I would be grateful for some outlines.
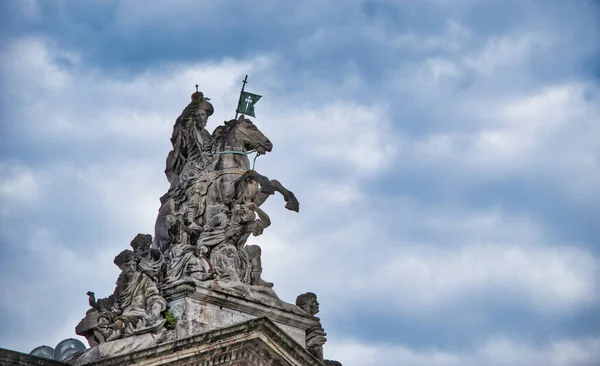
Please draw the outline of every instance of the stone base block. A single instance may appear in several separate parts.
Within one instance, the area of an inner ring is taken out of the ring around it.
[[[168,303],[169,311],[178,318],[176,329],[177,338],[183,338],[196,334],[236,324],[260,317],[267,317],[276,324],[287,334],[303,347],[305,347],[306,330],[319,325],[317,318],[306,313],[296,306],[286,303],[279,299],[271,289],[263,287],[243,285],[230,285],[214,281],[208,286],[199,285],[191,280],[172,284],[161,289]]]

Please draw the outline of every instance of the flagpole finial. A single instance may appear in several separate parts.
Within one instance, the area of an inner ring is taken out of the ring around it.
[[[247,81],[248,75],[246,74],[244,79],[242,81],[242,86],[239,99],[238,102],[238,106],[236,109],[236,115],[235,119],[237,119],[240,112],[239,109],[239,107],[242,101],[242,96],[244,93],[245,86],[248,82]]]

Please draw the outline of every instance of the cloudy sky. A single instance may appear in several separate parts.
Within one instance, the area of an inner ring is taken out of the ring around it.
[[[163,172],[173,124],[197,85],[216,105],[209,129],[233,117],[242,78],[249,74],[247,90],[264,96],[256,107],[256,124],[274,143],[273,152],[257,160],[256,170],[287,185],[301,201],[301,213],[288,212],[279,196],[264,204],[274,223],[263,235],[250,241],[263,247],[263,274],[284,301],[293,302],[298,294],[311,290],[319,295],[323,325],[329,335],[324,355],[348,365],[510,366],[529,365],[578,366],[600,364],[600,4],[591,0],[482,0],[208,1],[186,0],[157,1],[109,0],[71,1],[1,0],[0,43],[0,347],[26,352],[41,344],[52,345],[75,334],[73,329],[88,309],[86,290],[109,296],[119,271],[111,261],[137,233],[152,233],[160,197],[169,186]]]

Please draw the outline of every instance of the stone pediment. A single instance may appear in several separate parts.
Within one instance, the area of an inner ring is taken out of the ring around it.
[[[301,345],[268,318],[263,317],[230,326],[209,331],[185,338],[173,341],[120,356],[103,359],[87,364],[91,366],[160,365],[185,366],[189,365],[232,366],[324,366],[321,362],[314,357]]]

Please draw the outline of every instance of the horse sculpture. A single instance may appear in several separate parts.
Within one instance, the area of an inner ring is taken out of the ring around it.
[[[283,197],[289,210],[299,212],[299,204],[294,194],[276,180],[272,180],[251,169],[248,154],[253,151],[263,155],[271,151],[273,146],[269,139],[249,120],[242,115],[240,118],[231,120],[216,128],[213,133],[212,158],[206,169],[199,171],[194,164],[186,163],[180,175],[179,180],[161,199],[162,203],[155,226],[155,241],[154,246],[163,251],[169,246],[169,229],[172,225],[175,216],[188,217],[188,229],[201,232],[203,226],[212,216],[219,205],[231,206],[236,203],[253,203],[257,206],[262,205],[273,192],[279,192]]]

